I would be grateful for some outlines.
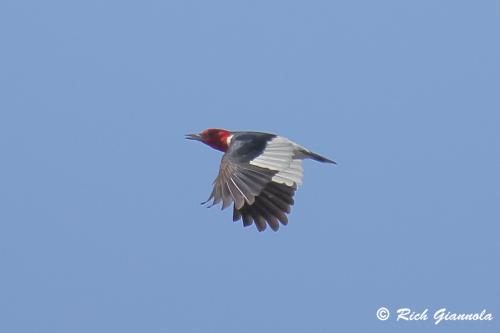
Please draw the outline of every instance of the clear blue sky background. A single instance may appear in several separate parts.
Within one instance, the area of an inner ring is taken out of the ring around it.
[[[3,0],[0,5],[0,332],[384,332],[500,332],[500,6],[498,1],[343,1],[31,1]],[[184,140],[184,134],[209,127],[276,132],[339,162],[337,166],[305,161],[305,185],[298,190],[289,225],[277,233],[256,231],[231,222],[231,210],[207,209],[198,204],[208,197],[222,154],[198,143]],[[445,323],[378,321],[374,313],[381,306],[433,311],[443,306],[454,312],[478,312],[485,308],[496,317],[492,322]]]

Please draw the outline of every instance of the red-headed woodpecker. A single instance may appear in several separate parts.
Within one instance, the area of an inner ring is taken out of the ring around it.
[[[308,158],[321,162],[336,163],[331,160],[317,154],[283,137],[272,134],[257,132],[235,132],[222,129],[208,129],[198,134],[186,134],[186,139],[197,140],[225,153],[222,158],[219,173],[214,182],[213,189],[208,199],[204,204],[213,199],[209,207],[222,202],[222,210],[234,202],[233,215],[233,221],[237,221],[242,218],[244,226],[250,226],[254,221],[258,231],[266,230],[266,223],[276,232],[279,228],[279,220],[284,226],[289,222],[286,213],[290,213],[290,206],[294,204],[293,196],[298,186],[302,184],[303,173],[302,160]]]

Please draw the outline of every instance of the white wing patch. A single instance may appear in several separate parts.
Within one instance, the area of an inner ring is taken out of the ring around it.
[[[302,185],[303,173],[302,160],[298,159],[293,159],[289,167],[289,168],[283,170],[279,172],[274,176],[273,175],[272,181],[279,183],[285,184],[289,186],[293,186],[294,182],[298,186]]]
[[[248,163],[259,167],[277,171],[279,172],[272,178],[273,182],[284,184],[288,186],[293,186],[294,184],[301,185],[302,183],[303,174],[302,161],[299,159],[294,159],[296,145],[292,142],[285,138],[277,136],[269,142],[261,155]]]
[[[262,168],[266,168],[272,170],[280,171],[285,169],[289,167],[291,163],[293,156],[293,146],[290,141],[284,138],[280,137],[276,137],[267,143],[266,147],[261,155],[249,162],[251,164]]]

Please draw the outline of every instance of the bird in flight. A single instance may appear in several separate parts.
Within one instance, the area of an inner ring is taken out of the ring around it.
[[[302,160],[308,158],[321,162],[336,164],[336,162],[313,152],[299,145],[284,137],[268,133],[241,131],[230,131],[222,129],[207,129],[198,134],[186,134],[186,139],[201,141],[212,148],[224,152],[221,162],[219,173],[213,184],[213,189],[206,203],[213,199],[209,207],[222,202],[222,209],[226,208],[233,203],[233,222],[242,219],[244,226],[250,226],[254,223],[259,231],[264,231],[268,224],[273,231],[279,230],[279,222],[287,226],[288,219],[286,214],[290,213],[290,208],[294,203],[293,197],[298,186],[302,184],[303,174]]]

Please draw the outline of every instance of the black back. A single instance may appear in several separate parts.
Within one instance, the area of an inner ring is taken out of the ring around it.
[[[236,162],[243,163],[247,163],[254,159],[262,153],[266,147],[268,141],[269,141],[276,137],[276,135],[267,133],[255,132],[233,132],[233,136],[230,144],[226,152],[226,156],[232,160]]]

